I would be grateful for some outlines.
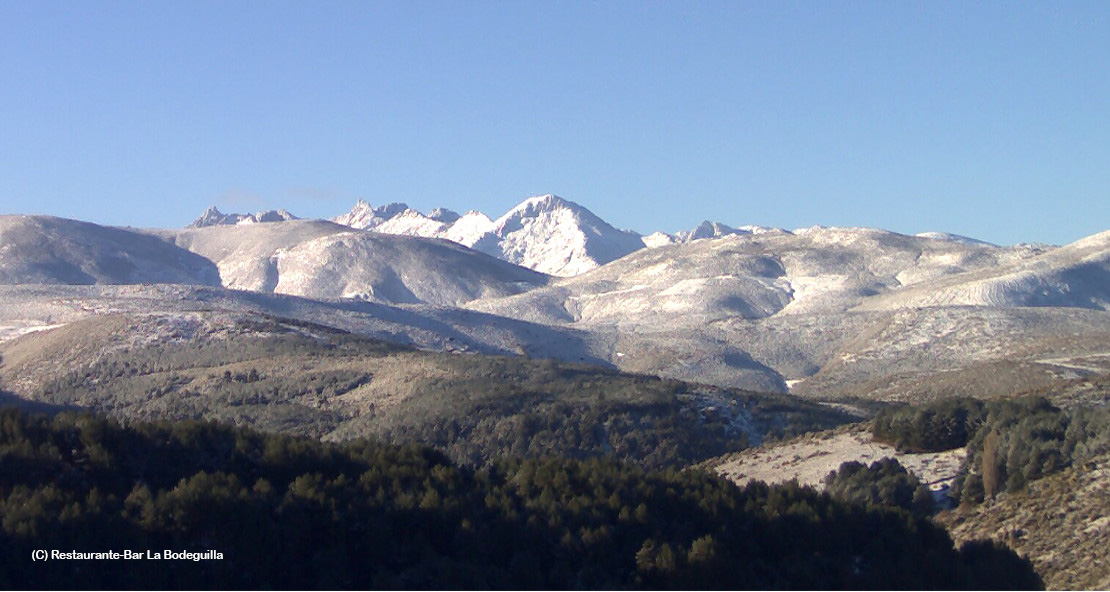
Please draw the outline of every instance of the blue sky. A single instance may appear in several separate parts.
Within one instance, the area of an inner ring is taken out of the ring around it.
[[[320,2],[67,2],[0,0],[0,213],[45,213],[111,224],[156,227],[184,226],[211,203],[231,212],[284,207],[303,217],[333,217],[363,198],[375,204],[402,200],[417,208],[479,209],[495,217],[531,194],[555,193],[584,205],[617,226],[645,232],[691,228],[703,219],[794,228],[816,224],[879,227],[907,233],[941,229],[1004,244],[1026,241],[1065,243],[1110,227],[1110,2]]]

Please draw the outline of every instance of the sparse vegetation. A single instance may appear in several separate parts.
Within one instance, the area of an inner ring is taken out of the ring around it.
[[[989,538],[1012,549],[1033,563],[1049,590],[1107,590],[1110,586],[1110,506],[1110,454],[1102,454],[1059,472],[1029,483],[1020,492],[1002,495],[991,501],[975,505],[962,505],[957,509],[939,513],[935,519],[947,528],[958,542]]]
[[[742,448],[765,436],[791,435],[833,426],[849,419],[843,412],[783,395],[764,395],[706,387],[586,365],[522,358],[421,352],[318,326],[270,317],[241,317],[232,324],[204,323],[203,318],[186,328],[168,326],[152,340],[125,318],[100,338],[111,347],[91,348],[82,332],[67,327],[71,336],[52,345],[49,356],[22,353],[21,362],[5,366],[5,380],[29,385],[20,393],[34,400],[61,406],[81,406],[129,420],[210,419],[264,430],[338,440],[372,437],[396,444],[415,442],[440,448],[456,461],[481,466],[500,456],[585,458],[607,455],[648,468],[679,467]]]

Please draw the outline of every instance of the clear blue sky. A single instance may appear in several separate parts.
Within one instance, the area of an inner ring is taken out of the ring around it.
[[[689,228],[706,218],[731,224],[875,226],[906,233],[941,229],[1006,244],[1024,241],[1063,243],[1110,228],[1110,2],[469,2],[102,2],[1,0],[0,5],[0,213],[45,213],[111,224],[156,227],[184,226],[211,203],[231,212],[284,207],[305,218],[342,214],[360,197],[376,204],[401,200],[423,211],[439,206],[498,215],[533,193],[555,193],[584,205],[617,226],[647,232]]]

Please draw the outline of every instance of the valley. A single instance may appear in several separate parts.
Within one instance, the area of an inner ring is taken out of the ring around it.
[[[940,232],[910,236],[866,227],[782,229],[707,222],[688,232],[646,235],[616,229],[578,204],[551,195],[532,197],[498,218],[436,210],[426,215],[398,203],[376,208],[361,200],[350,213],[328,220],[300,219],[285,211],[226,215],[211,207],[188,229],[113,228],[46,216],[0,216],[0,385],[4,405],[53,414],[87,410],[129,424],[200,420],[334,444],[370,439],[385,445],[433,447],[452,463],[477,470],[511,458],[609,458],[649,471],[699,468],[746,487],[754,480],[822,489],[829,474],[852,460],[865,465],[891,457],[934,490],[990,469],[963,448],[910,452],[872,438],[868,421],[879,411],[943,403],[957,397],[994,401],[1033,396],[1069,413],[1102,412],[1110,396],[1110,231],[1066,245],[997,246]],[[1022,485],[983,503],[1008,508],[998,524],[970,504],[938,515],[960,543],[985,538],[1029,554],[1048,585],[1102,585],[1105,570],[1068,571],[1037,542],[1048,530],[1012,524],[1046,490],[1024,489]],[[1084,479],[1067,451],[1029,482],[1052,488],[1053,479]],[[1074,458],[1093,467],[1101,441],[1096,438]],[[1097,537],[1106,529],[1089,520],[1081,528]],[[1101,492],[1104,471],[1098,469],[1088,487]]]

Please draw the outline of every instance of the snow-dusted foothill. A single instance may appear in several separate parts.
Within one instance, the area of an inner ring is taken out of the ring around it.
[[[219,269],[222,282],[228,288],[302,296],[310,298],[346,298],[396,304],[431,304],[443,306],[457,306],[474,299],[509,296],[547,283],[546,276],[490,257],[447,241],[364,231],[321,220],[301,220],[278,224],[221,226],[163,233],[168,239],[215,262]]]
[[[18,285],[23,284],[132,284],[149,283],[219,285],[219,276],[215,265],[207,259],[133,229],[107,227],[75,220],[46,216],[0,215],[0,284]]]

